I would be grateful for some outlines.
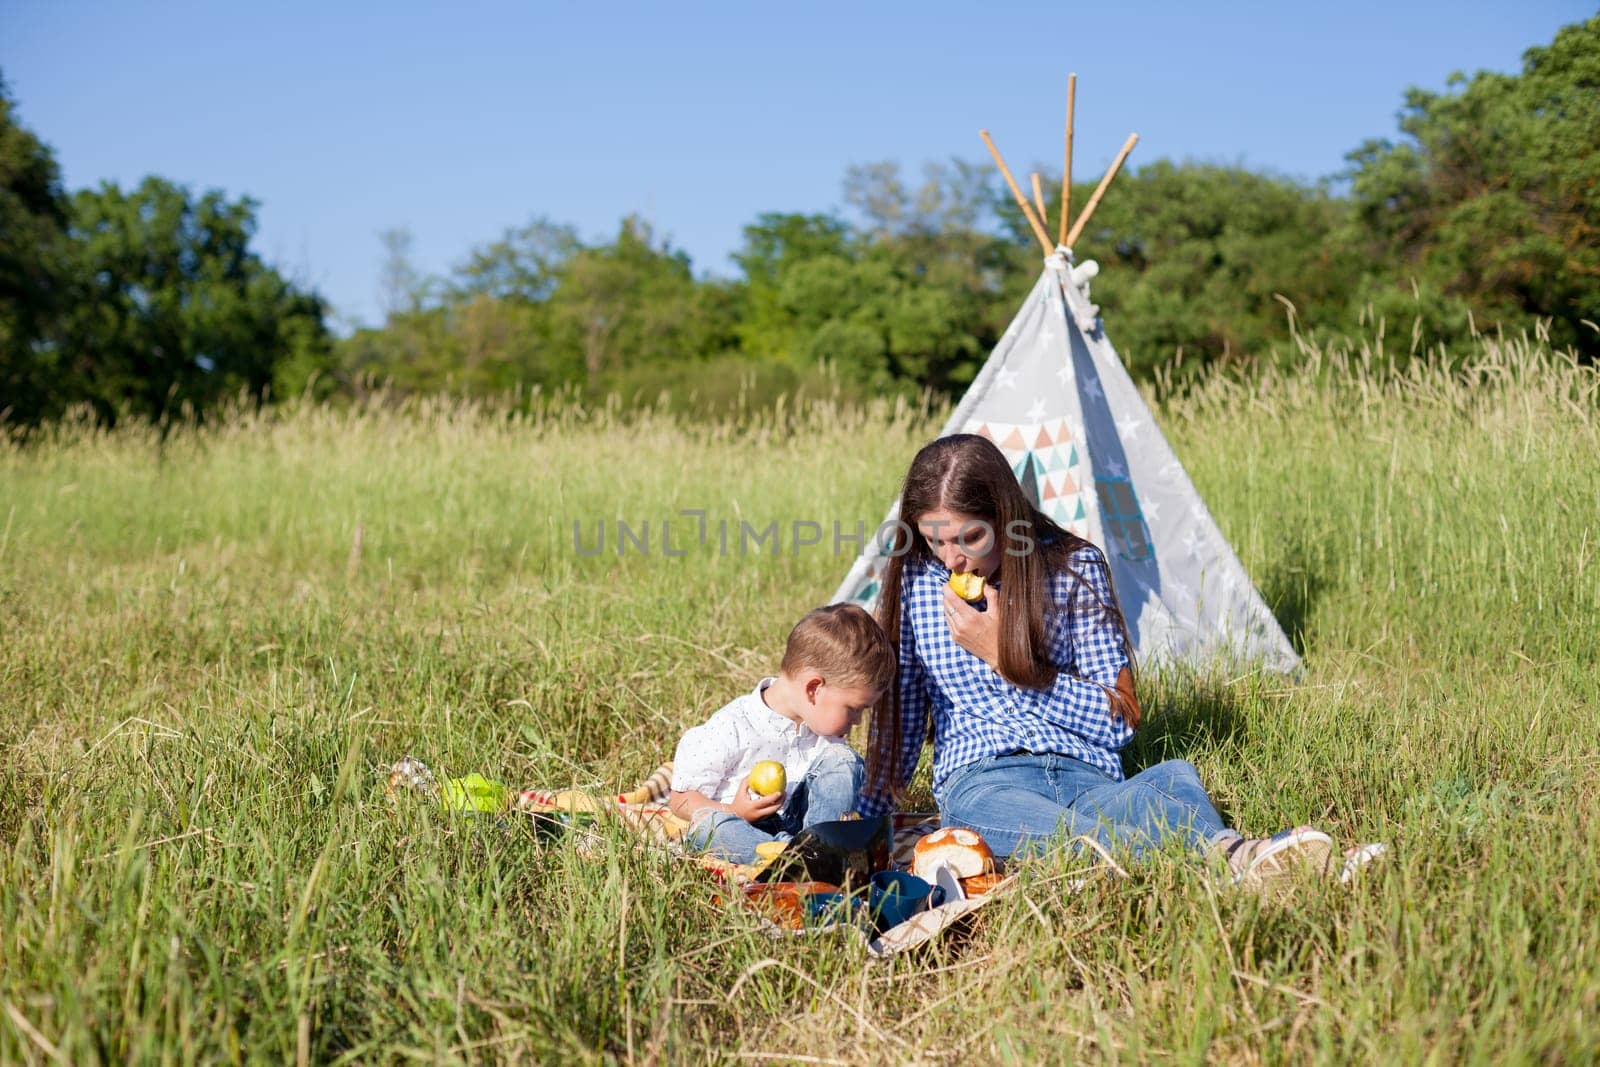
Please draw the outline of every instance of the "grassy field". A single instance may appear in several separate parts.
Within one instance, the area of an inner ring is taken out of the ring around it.
[[[1218,380],[1162,404],[1159,417],[1225,532],[1306,653],[1305,677],[1143,677],[1149,723],[1128,755],[1130,770],[1172,755],[1194,760],[1232,822],[1249,830],[1317,822],[1344,841],[1387,840],[1393,854],[1354,889],[1304,884],[1286,904],[1218,890],[1175,857],[1074,896],[1065,858],[1025,867],[1025,892],[994,903],[968,939],[884,964],[837,940],[771,941],[748,916],[714,906],[705,881],[682,864],[617,845],[595,863],[513,821],[460,819],[384,797],[382,768],[408,752],[451,774],[475,770],[520,785],[622,787],[667,757],[680,731],[772,669],[789,624],[832,592],[854,547],[833,553],[831,522],[874,524],[939,413],[881,407],[760,411],[711,427],[609,410],[514,417],[449,401],[341,412],[292,408],[171,434],[67,426],[25,448],[0,449],[0,1061],[356,1061],[929,1062],[1584,1061],[1600,1053],[1600,376],[1526,343],[1484,342],[1465,368],[1392,373],[1381,358],[1306,352],[1302,368],[1245,383]],[[782,548],[738,553],[739,522],[780,524]],[[616,520],[651,527],[651,552],[615,553]],[[705,509],[714,543],[700,547],[680,509]],[[793,549],[795,520],[822,524],[824,545]],[[659,526],[670,519],[682,558],[662,555]],[[730,524],[729,553],[715,550],[717,522]]]

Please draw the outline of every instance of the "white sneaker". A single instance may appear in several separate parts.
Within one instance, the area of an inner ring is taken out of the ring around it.
[[[1380,842],[1373,842],[1347,850],[1344,854],[1344,862],[1340,872],[1339,879],[1342,884],[1348,884],[1358,876],[1366,866],[1387,853],[1387,846]]]
[[[1321,874],[1328,873],[1335,845],[1330,836],[1309,826],[1302,826],[1282,831],[1269,838],[1245,838],[1223,845],[1229,870],[1236,885],[1255,886],[1290,875],[1295,871],[1309,869]]]

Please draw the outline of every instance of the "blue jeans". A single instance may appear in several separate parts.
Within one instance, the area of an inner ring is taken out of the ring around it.
[[[820,822],[837,820],[854,810],[866,776],[862,758],[845,744],[823,746],[800,783],[791,784],[783,807],[777,813],[752,824],[734,813],[706,807],[694,814],[685,841],[691,848],[706,851],[738,864],[757,863],[756,845],[772,841],[786,841],[801,829]]]
[[[967,827],[980,833],[997,856],[1009,856],[1029,849],[1036,851],[1050,837],[1088,835],[1110,848],[1128,847],[1138,854],[1178,836],[1190,849],[1202,850],[1219,838],[1231,837],[1207,795],[1192,764],[1181,760],[1165,761],[1120,782],[1080,760],[1057,754],[1016,754],[983,758],[956,769],[941,785],[938,798],[942,824]]]

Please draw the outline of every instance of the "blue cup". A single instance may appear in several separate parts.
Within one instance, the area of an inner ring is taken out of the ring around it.
[[[879,930],[886,930],[899,925],[924,910],[941,905],[944,901],[945,891],[908,872],[885,870],[871,876],[869,904]]]

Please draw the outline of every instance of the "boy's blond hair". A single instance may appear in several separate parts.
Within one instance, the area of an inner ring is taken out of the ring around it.
[[[895,676],[897,663],[894,650],[874,616],[855,604],[838,604],[815,609],[802,618],[790,632],[781,666],[782,673],[791,676],[809,668],[821,674],[828,684],[845,688],[859,688],[881,691],[887,688]]]

